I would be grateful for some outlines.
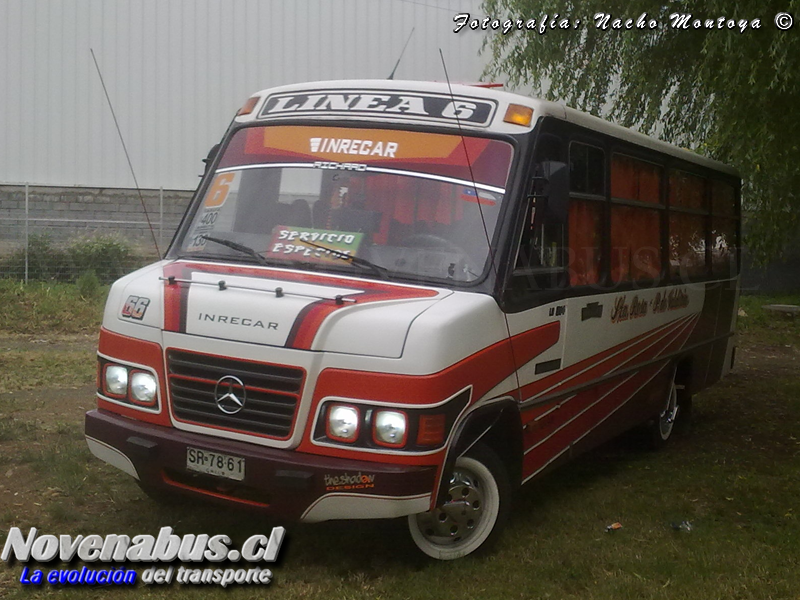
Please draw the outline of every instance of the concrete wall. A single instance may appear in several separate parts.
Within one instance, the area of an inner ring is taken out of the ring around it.
[[[141,201],[136,191],[127,189],[29,186],[27,190],[28,204],[27,218],[29,235],[46,234],[53,242],[60,244],[79,236],[116,233],[131,241],[135,246],[152,251],[153,239]],[[192,196],[193,191],[142,189],[142,198],[162,254],[169,243]],[[24,245],[26,214],[26,186],[0,185],[0,255]]]

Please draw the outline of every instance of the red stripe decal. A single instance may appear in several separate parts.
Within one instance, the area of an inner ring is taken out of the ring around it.
[[[527,427],[523,444],[527,448],[524,463],[525,478],[545,467],[624,405],[643,387],[665,368],[665,364],[652,364],[640,370],[583,390],[556,405],[550,404],[528,412],[523,420],[532,426]],[[610,373],[632,361],[645,362],[673,352],[683,347],[697,324],[698,314],[672,322],[665,335],[650,336],[628,348],[620,355],[625,357],[624,361],[615,360],[615,366],[605,370]],[[654,330],[655,334],[664,334],[665,328]],[[645,340],[650,344],[641,348]],[[640,352],[630,352],[638,347]],[[594,377],[602,375],[595,372]]]
[[[174,276],[178,279],[191,279],[194,272],[223,275],[249,277],[334,287],[344,287],[356,290],[357,292],[344,297],[355,299],[358,304],[380,301],[436,297],[440,292],[432,289],[409,287],[374,281],[369,281],[337,276],[333,277],[310,273],[298,273],[260,267],[251,267],[185,262],[175,262],[164,267],[164,277]],[[290,348],[303,349],[310,349],[320,326],[331,313],[350,304],[337,304],[335,300],[322,299],[304,308],[295,320],[285,345]],[[166,284],[164,300],[165,304],[164,319],[166,331],[185,332],[187,303],[189,284],[184,283]]]
[[[632,355],[637,348],[646,347],[655,338],[677,328],[692,317],[676,320],[642,334],[583,360],[542,379],[523,386],[521,393],[522,398],[531,399],[543,394],[562,391],[589,381],[601,375],[598,371],[611,372]]]
[[[350,303],[338,304],[333,300],[320,300],[304,308],[296,318],[286,342],[285,346],[298,349],[310,349],[321,325],[328,316],[335,311],[350,305]],[[362,304],[381,301],[422,298],[435,296],[437,292],[430,290],[414,288],[399,288],[390,287],[369,289],[363,293],[349,295],[344,297],[355,299],[358,304]]]
[[[652,365],[645,369],[620,380],[609,382],[582,392],[580,396],[584,408],[572,417],[554,425],[549,436],[542,430],[534,432],[536,439],[543,440],[527,452],[523,460],[523,478],[526,478],[542,469],[559,456],[569,449],[570,445],[583,437],[617,411],[640,389],[659,373],[663,367],[658,365]],[[533,440],[527,438],[526,445]]]
[[[165,282],[164,297],[164,327],[165,331],[185,333],[186,325],[186,317],[188,289],[188,284],[182,283],[173,283]],[[188,277],[187,269],[180,263],[172,263],[164,267],[163,272],[165,278],[175,277],[177,279],[184,279]]]
[[[419,376],[354,371],[329,368],[324,370],[320,375],[315,393],[315,401],[329,395],[334,395],[378,401],[423,404],[439,402],[453,395],[470,382],[473,386],[473,400],[478,400],[490,390],[515,372],[508,339],[492,345],[437,373]],[[558,342],[561,324],[557,321],[512,337],[515,353],[515,357],[520,363],[529,361]]]

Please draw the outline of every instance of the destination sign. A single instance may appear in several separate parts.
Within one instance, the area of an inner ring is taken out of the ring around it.
[[[268,97],[259,115],[259,119],[283,118],[305,115],[379,116],[383,118],[425,120],[486,127],[490,124],[497,105],[495,101],[469,97],[405,92],[390,92],[378,90],[312,90],[312,91],[277,94]]]

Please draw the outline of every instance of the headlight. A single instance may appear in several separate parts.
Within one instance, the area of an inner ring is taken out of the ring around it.
[[[126,367],[118,365],[107,365],[105,369],[105,388],[108,393],[119,396],[125,396],[127,392],[128,382],[128,370]]]
[[[329,438],[339,441],[352,442],[358,438],[360,419],[359,411],[356,407],[338,404],[333,404],[328,411],[328,419],[326,427],[326,433]]]
[[[406,416],[403,412],[393,411],[377,411],[373,420],[373,438],[376,443],[380,445],[392,447],[401,447],[405,445],[407,434],[407,423]]]
[[[131,397],[133,401],[145,404],[152,404],[156,396],[157,384],[155,377],[150,373],[139,371],[135,371],[131,377]]]

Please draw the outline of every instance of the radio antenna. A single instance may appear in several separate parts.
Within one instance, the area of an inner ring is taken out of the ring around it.
[[[159,259],[161,258],[161,254],[153,227],[149,217],[143,197],[132,163],[129,153],[127,148],[108,92],[97,60],[94,51],[90,47],[90,51],[113,119],[125,155],[131,172],[136,189],[153,241]]]
[[[413,34],[415,27],[412,27],[412,29],[400,54],[400,55],[391,73],[387,79],[389,80],[393,80],[396,71],[399,65],[410,40]]]
[[[442,50],[439,47],[439,51],[446,81],[461,142],[464,152],[469,173],[479,212],[488,249],[491,267],[497,278],[498,272],[495,254],[491,243],[491,239],[486,222],[472,166],[472,162],[468,150],[454,94],[452,88]],[[507,314],[503,312],[504,319],[512,362],[518,390],[521,388],[520,383],[516,357],[514,350],[509,322]]]

